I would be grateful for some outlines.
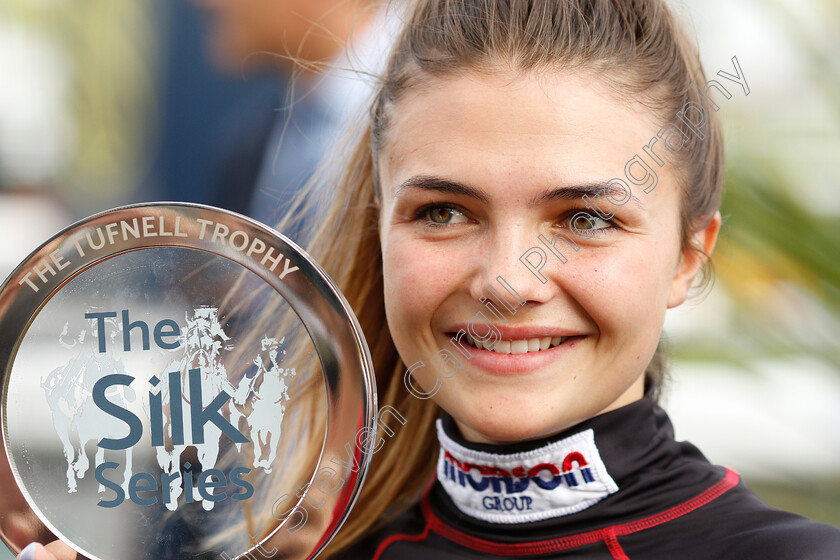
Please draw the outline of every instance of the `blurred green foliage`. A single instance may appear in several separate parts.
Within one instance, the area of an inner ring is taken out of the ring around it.
[[[747,374],[758,360],[807,355],[831,365],[840,376],[840,215],[826,208],[814,207],[817,197],[808,182],[812,177],[828,178],[830,191],[840,196],[840,177],[835,172],[840,159],[831,147],[840,148],[840,4],[837,0],[813,0],[795,14],[790,3],[768,0],[761,3],[791,38],[804,75],[808,96],[792,97],[789,104],[759,118],[730,114],[723,117],[729,123],[734,115],[738,130],[728,141],[725,189],[721,211],[725,222],[713,257],[715,282],[733,308],[725,332],[690,339],[673,348],[677,359],[734,364]],[[771,505],[840,527],[840,472],[819,480],[796,480],[787,485],[746,477],[749,486]],[[799,109],[804,99],[819,100],[821,118],[804,123],[787,133],[808,150],[791,152],[784,149],[796,144],[768,123],[782,122],[786,112]],[[835,433],[839,426],[825,426],[826,433]],[[807,163],[799,159],[804,153],[809,155]],[[815,163],[820,169],[807,168]],[[806,25],[803,14],[811,20]],[[820,28],[815,32],[814,20]]]

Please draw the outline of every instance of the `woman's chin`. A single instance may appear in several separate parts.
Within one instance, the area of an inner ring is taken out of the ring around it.
[[[546,383],[532,383],[515,386],[498,387],[486,382],[477,387],[466,378],[453,378],[450,385],[445,385],[436,398],[437,403],[452,416],[466,440],[483,443],[504,444],[543,438],[559,433],[598,413],[604,406],[600,399],[594,399],[592,393],[579,391],[576,387],[565,384],[546,387]],[[458,381],[465,381],[463,386]]]
[[[548,437],[562,431],[579,422],[579,420],[567,420],[551,418],[535,418],[520,410],[515,413],[507,414],[478,414],[463,421],[456,420],[462,435],[467,441],[499,445],[505,445]]]

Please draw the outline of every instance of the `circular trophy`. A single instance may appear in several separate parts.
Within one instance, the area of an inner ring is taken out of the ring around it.
[[[63,541],[84,558],[110,560],[273,558],[315,558],[342,525],[361,488],[377,438],[375,389],[369,352],[355,316],[337,287],[307,254],[276,231],[232,212],[194,204],[154,203],[119,208],[90,217],[61,232],[37,250],[10,275],[0,291],[0,372],[2,376],[2,457],[0,461],[0,535],[15,553],[30,542]]]

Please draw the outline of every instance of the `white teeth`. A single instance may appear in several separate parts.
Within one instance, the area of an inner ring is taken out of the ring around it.
[[[483,342],[475,339],[469,335],[465,335],[464,339],[466,343],[475,348],[506,354],[521,354],[545,350],[562,344],[569,337],[551,337],[533,338],[510,341],[502,341],[488,340]]]
[[[517,340],[515,341],[511,341],[510,345],[511,349],[511,354],[523,354],[528,352],[528,340]]]

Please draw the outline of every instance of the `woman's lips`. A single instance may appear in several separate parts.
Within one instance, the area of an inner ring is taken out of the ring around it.
[[[549,337],[525,337],[518,339],[503,339],[490,349],[476,347],[481,343],[466,336],[461,337],[457,355],[459,359],[464,358],[472,365],[489,373],[505,375],[527,373],[546,366],[570,352],[584,339],[587,335],[568,335]],[[452,343],[451,339],[456,333],[447,333]],[[486,341],[492,344],[491,340]]]

